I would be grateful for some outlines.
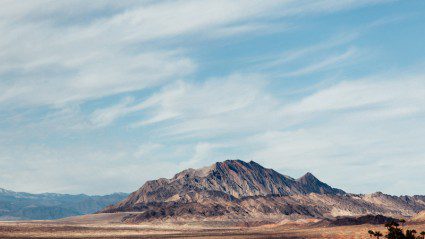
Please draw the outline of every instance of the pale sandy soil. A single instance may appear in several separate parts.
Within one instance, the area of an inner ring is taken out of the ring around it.
[[[351,238],[369,238],[367,231],[371,229],[384,232],[385,228],[381,226],[364,225],[358,226],[328,227],[314,227],[300,223],[296,224],[266,225],[254,227],[242,227],[220,226],[219,223],[204,224],[179,225],[167,223],[158,223],[154,225],[128,225],[110,221],[110,217],[102,221],[103,220],[95,221],[92,217],[80,218],[55,221],[8,222],[0,222],[0,238],[109,238],[208,238],[212,239],[225,238],[233,238],[237,239],[246,238]],[[404,225],[405,229],[413,228],[419,231],[425,230],[425,223],[417,223]],[[96,219],[102,219],[102,215],[101,217]]]

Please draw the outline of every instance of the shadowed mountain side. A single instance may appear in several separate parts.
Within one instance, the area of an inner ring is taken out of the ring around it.
[[[382,225],[388,222],[399,222],[399,219],[388,217],[381,215],[363,215],[365,216],[353,217],[337,217],[334,219],[325,219],[319,222],[314,224],[316,226],[343,226],[358,225],[367,224],[378,225]]]

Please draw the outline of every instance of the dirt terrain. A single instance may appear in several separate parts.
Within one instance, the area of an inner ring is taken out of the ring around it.
[[[323,238],[369,238],[367,233],[368,229],[385,231],[384,226],[368,225],[345,226],[333,227],[318,227],[307,224],[299,223],[290,223],[278,225],[266,225],[254,227],[236,227],[220,226],[213,223],[208,226],[196,224],[192,225],[178,225],[174,224],[148,225],[138,224],[140,225],[89,223],[85,224],[69,222],[51,221],[32,221],[30,222],[0,222],[0,238],[218,238]],[[425,223],[417,223],[415,224],[406,224],[404,228],[413,228],[420,231],[425,229]]]

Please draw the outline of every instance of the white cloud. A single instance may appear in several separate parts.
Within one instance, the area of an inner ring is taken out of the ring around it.
[[[247,142],[253,149],[252,157],[268,165],[292,172],[299,172],[312,171],[319,174],[325,181],[342,188],[349,188],[354,192],[367,192],[374,185],[375,189],[398,194],[406,194],[416,189],[414,185],[407,188],[393,188],[389,185],[400,183],[413,175],[423,180],[423,176],[419,176],[419,169],[424,167],[422,144],[425,142],[424,133],[425,124],[418,119],[425,117],[425,76],[420,73],[415,75],[382,75],[370,78],[343,82],[320,90],[284,108],[283,113],[283,118],[289,118],[296,122],[293,127],[270,131],[250,136]],[[402,167],[396,166],[403,160]],[[373,177],[367,177],[363,175],[376,175]],[[375,188],[378,184],[382,188]]]
[[[309,74],[327,69],[334,69],[341,66],[343,63],[357,56],[359,56],[355,49],[349,49],[343,53],[335,55],[329,56],[323,59],[310,65],[305,66],[302,68],[286,73],[283,74],[283,76],[288,77],[292,77]]]
[[[81,146],[51,147],[38,144],[33,144],[24,148],[20,146],[0,147],[2,153],[0,156],[0,176],[2,184],[0,187],[20,191],[39,193],[47,192],[101,194],[117,192],[130,192],[135,190],[141,186],[146,180],[150,180],[159,177],[169,177],[174,174],[177,163],[172,161],[162,160],[149,160],[137,158],[130,152],[133,152],[131,148],[121,148],[116,146],[100,149],[93,145],[87,146]]]
[[[135,91],[162,84],[171,79],[185,77],[196,69],[196,63],[183,51],[178,48],[187,47],[183,43],[178,46],[167,46],[167,41],[160,41],[166,38],[186,37],[195,34],[208,37],[212,31],[222,36],[276,28],[265,21],[302,14],[317,14],[338,11],[374,3],[382,1],[312,1],[295,2],[291,1],[224,1],[208,1],[118,1],[87,2],[83,1],[57,2],[53,1],[36,1],[24,4],[10,1],[2,5],[0,31],[0,75],[2,79],[0,83],[0,102],[16,105],[62,105],[68,102],[88,100],[129,91]]]
[[[115,105],[105,108],[95,110],[92,114],[90,118],[91,123],[99,127],[102,127],[110,124],[117,118],[123,115],[132,110],[126,109],[126,108],[130,103],[134,101],[134,99],[132,98],[127,97],[119,103]]]
[[[218,148],[223,147],[222,145],[209,143],[206,142],[196,143],[193,156],[189,159],[184,161],[179,164],[179,168],[182,170],[189,168],[197,168],[210,164],[214,163],[216,159],[213,157],[214,153],[214,149]]]
[[[181,82],[176,85],[172,85],[166,88],[160,93],[142,103],[151,102],[157,102],[150,105],[150,113],[147,119],[132,125],[141,126],[159,122],[159,118],[163,121],[167,120],[167,124],[160,131],[161,135],[181,136],[185,137],[192,136],[208,137],[218,135],[225,133],[229,134],[233,132],[248,131],[262,129],[269,126],[268,122],[276,120],[273,116],[276,113],[277,101],[267,93],[261,76],[257,75],[243,75],[237,74],[222,78],[209,79],[203,83],[196,83],[190,84]],[[173,117],[161,117],[165,115]]]
[[[195,65],[190,60],[172,53],[144,53],[134,56],[127,56],[102,52],[97,52],[95,56],[88,62],[77,62],[78,66],[73,66],[74,62],[69,64],[64,60],[58,59],[54,59],[41,67],[41,69],[29,70],[23,70],[14,81],[6,81],[0,82],[1,95],[3,95],[2,100],[8,102],[17,102],[18,104],[41,105],[45,104],[52,105],[60,105],[64,103],[94,98],[151,87],[172,78],[184,76],[193,71]],[[76,58],[81,60],[80,55],[70,57]],[[80,51],[81,57],[87,53]],[[45,73],[40,70],[46,71]]]
[[[325,52],[325,54],[328,54],[328,51],[338,47],[344,46],[350,43],[359,37],[359,32],[351,32],[353,33],[340,34],[332,37],[322,42],[316,43],[312,45],[303,47],[298,49],[281,52],[272,56],[269,56],[263,59],[255,58],[260,62],[259,65],[260,69],[270,69],[276,67],[299,60],[305,60],[309,56],[316,54]],[[341,59],[345,57],[341,57],[341,55],[349,58],[354,53],[354,49],[348,50],[344,54],[339,54]],[[333,56],[334,58],[338,56]]]
[[[154,158],[157,156],[154,154],[157,154],[159,150],[164,149],[164,145],[157,143],[145,143],[140,146],[134,154],[135,157],[138,158]]]
[[[260,108],[263,103],[266,107],[272,107],[274,103],[272,99],[268,97],[264,89],[265,85],[262,81],[262,77],[258,75],[247,75],[235,74],[224,78],[212,78],[202,83],[191,83],[180,81],[166,86],[160,91],[142,102],[135,104],[130,104],[127,102],[103,109],[98,110],[93,113],[93,117],[97,118],[99,114],[108,116],[108,122],[111,123],[109,119],[113,119],[137,112],[148,116],[145,120],[131,124],[135,127],[145,126],[164,121],[171,120],[180,120],[194,126],[196,121],[200,123],[204,120],[214,120],[215,117],[232,113],[239,114],[244,113],[246,109],[254,106]],[[183,125],[179,125],[180,130],[184,130]]]
[[[329,111],[346,110],[350,110],[358,108],[364,108],[371,112],[384,109],[407,113],[416,111],[423,108],[423,104],[425,101],[425,87],[423,82],[425,78],[421,73],[415,76],[400,76],[382,75],[375,77],[353,81],[342,82],[313,94],[290,106],[285,109],[288,114],[301,113],[319,113]],[[374,107],[371,109],[367,109],[367,107]],[[380,111],[384,113],[389,111]]]

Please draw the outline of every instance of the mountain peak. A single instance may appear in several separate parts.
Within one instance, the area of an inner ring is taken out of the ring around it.
[[[311,173],[307,172],[306,174],[296,180],[303,185],[308,188],[309,191],[322,194],[345,194],[345,192],[344,191],[339,189],[333,188],[326,184],[321,181]]]
[[[326,194],[343,194],[344,191],[333,188],[315,178],[312,174],[308,173],[303,177],[297,180],[291,177],[283,175],[272,169],[265,168],[252,160],[248,163],[239,159],[234,159],[216,163],[210,166],[199,169],[188,169],[176,174],[172,179],[159,179],[146,182],[140,189],[134,192],[125,200],[110,208],[106,209],[106,213],[119,210],[133,210],[153,203],[174,202],[189,202],[196,203],[200,201],[215,199],[219,201],[236,200],[241,200],[244,198],[256,196],[265,197],[272,195],[279,196],[295,195],[299,194],[303,195],[311,193]]]
[[[246,163],[246,162],[240,159],[228,159],[222,162],[221,163]],[[221,162],[217,162],[219,163]]]
[[[222,162],[216,162],[215,165],[225,165],[230,166],[228,165],[233,166],[245,166],[245,167],[249,165],[249,163],[246,163],[246,162],[239,159],[228,159]]]
[[[305,180],[310,182],[313,181],[319,181],[312,173],[308,172],[307,173],[303,175],[303,176],[298,179],[298,181],[300,181]]]
[[[245,161],[238,159],[229,159],[222,162],[216,162],[215,165],[226,165],[226,166],[234,169],[241,168],[245,168],[250,170],[254,170],[254,168],[256,168],[260,170],[271,170],[264,167],[258,163],[254,161],[245,162]]]
[[[245,164],[247,163],[239,159],[227,159],[227,160],[220,162],[216,162],[215,165],[219,164],[222,165],[230,165],[241,164]]]

